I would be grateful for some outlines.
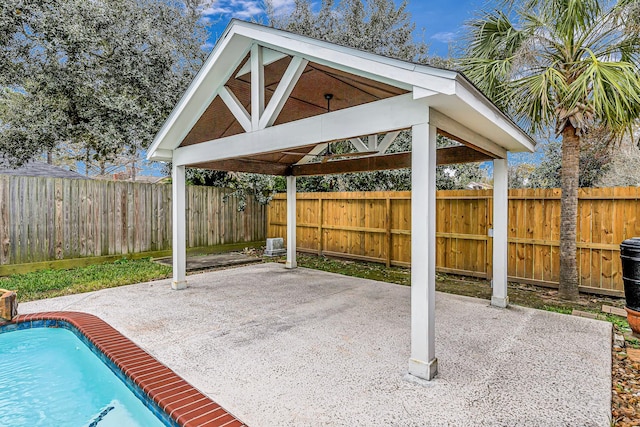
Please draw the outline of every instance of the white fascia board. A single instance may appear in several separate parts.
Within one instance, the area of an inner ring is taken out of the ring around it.
[[[458,122],[436,110],[431,109],[429,113],[429,122],[433,126],[472,144],[500,158],[506,158],[507,154],[507,149],[477,133]]]
[[[177,147],[192,128],[215,97],[219,88],[226,82],[248,52],[251,46],[251,40],[244,37],[235,35],[228,29],[209,56],[157,134],[147,153],[147,158],[151,159],[157,149],[167,149],[171,150]]]
[[[172,150],[160,149],[156,149],[151,156],[147,156],[149,160],[160,161],[170,162],[171,161],[173,156],[173,152]]]
[[[413,98],[416,99],[420,99],[436,95],[439,93],[437,92],[419,87],[413,87],[412,94],[413,92]]]
[[[313,62],[408,90],[412,90],[416,86],[439,93],[450,95],[455,93],[455,78],[457,73],[438,69],[438,73],[431,73],[431,68],[364,52],[349,48],[300,36],[294,34],[241,22],[237,22],[234,26],[235,32],[254,40],[258,43],[271,49],[286,53],[291,56],[301,56],[308,60]]]
[[[509,151],[520,152],[527,151],[531,152],[535,151],[536,142],[509,118],[498,108],[481,92],[462,75],[458,75],[456,89],[456,96],[494,124],[510,137],[511,141],[510,147],[505,147]]]
[[[428,117],[426,113],[428,106],[425,102],[413,100],[411,93],[394,97],[279,125],[248,133],[240,134],[179,148],[174,151],[173,162],[178,165],[187,165],[292,149],[328,141],[345,140],[357,135],[382,133],[406,128],[426,121]]]

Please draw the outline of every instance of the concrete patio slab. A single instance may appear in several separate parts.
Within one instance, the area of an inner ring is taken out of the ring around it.
[[[306,269],[285,270],[280,264],[260,264],[188,276],[189,288],[182,291],[170,291],[170,280],[165,280],[21,304],[20,313],[54,310],[80,310],[100,316],[249,425],[254,426],[520,426],[609,426],[611,388],[611,325],[604,322],[519,307],[501,309],[490,307],[488,301],[437,293],[436,341],[439,372],[436,380],[429,382],[414,380],[407,376],[410,324],[410,288]]]
[[[222,253],[193,256],[186,257],[186,271],[194,271],[235,266],[262,262],[261,258],[254,256],[248,256],[242,253],[236,252],[230,252],[226,253]],[[155,262],[169,266],[173,266],[173,259],[170,257],[160,258],[154,259]]]

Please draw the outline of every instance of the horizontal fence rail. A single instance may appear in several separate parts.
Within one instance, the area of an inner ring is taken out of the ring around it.
[[[332,256],[339,256],[400,266],[409,266],[411,262],[411,192],[354,192],[350,193],[298,193],[297,198],[297,244],[299,250]],[[625,239],[640,235],[640,192],[636,187],[625,188],[592,188],[579,190],[577,237],[579,278],[581,291],[618,296],[623,295],[622,276],[618,245]],[[557,288],[559,277],[560,189],[519,189],[509,191],[508,274],[511,281]],[[436,209],[436,262],[438,271],[487,278],[492,277],[492,239],[489,232],[492,227],[492,190],[452,190],[437,192]],[[286,195],[277,195],[268,208],[267,237],[286,237]]]
[[[86,257],[133,254],[171,249],[172,229],[171,185],[92,180],[83,180],[31,177],[0,176],[0,265],[29,263]],[[252,198],[247,198],[245,211],[238,212],[239,199],[220,188],[187,186],[186,198],[187,220],[187,247],[201,247],[263,240],[266,233],[265,221],[266,209]]]

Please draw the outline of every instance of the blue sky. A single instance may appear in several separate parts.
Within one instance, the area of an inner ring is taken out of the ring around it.
[[[456,41],[462,33],[464,22],[472,17],[487,4],[487,0],[463,0],[459,1],[435,0],[409,0],[408,7],[416,27],[415,35],[430,45],[430,53],[446,57],[450,44]],[[205,10],[205,14],[212,23],[210,41],[214,42],[232,18],[236,18],[245,20],[258,19],[262,16],[262,0],[214,0],[213,4]],[[293,0],[272,0],[275,8],[285,14],[292,6]],[[315,0],[319,4],[320,0]]]

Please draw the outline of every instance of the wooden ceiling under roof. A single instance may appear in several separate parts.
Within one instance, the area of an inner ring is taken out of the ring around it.
[[[331,112],[408,93],[406,90],[315,63],[309,62],[292,91],[273,126],[327,113],[326,93],[333,94],[330,104]],[[385,154],[296,165],[305,155],[296,153],[309,153],[316,145],[312,145],[295,149],[295,155],[290,152],[275,152],[225,160],[193,164],[188,166],[214,170],[247,172],[277,175],[314,175],[405,168],[410,167],[410,153]],[[244,133],[243,128],[218,95],[208,107],[181,143],[181,147]],[[248,54],[225,85],[250,114],[251,111],[251,75],[240,71],[249,59]],[[490,160],[495,157],[466,146],[438,149],[437,164],[449,164]],[[264,66],[265,94],[265,106],[269,102],[291,60],[290,55]]]

